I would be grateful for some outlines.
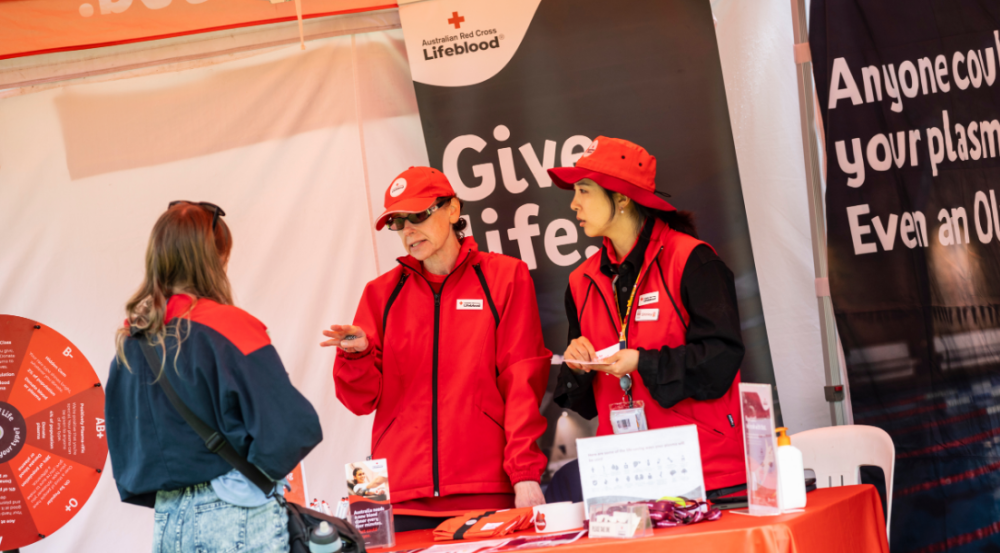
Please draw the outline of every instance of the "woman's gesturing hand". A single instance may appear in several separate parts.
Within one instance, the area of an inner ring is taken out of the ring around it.
[[[360,327],[352,325],[332,325],[329,330],[322,331],[324,336],[331,338],[319,344],[323,347],[338,347],[349,353],[360,352],[367,350],[369,344],[364,330]]]
[[[569,368],[578,371],[589,372],[591,366],[587,365],[580,365],[572,363],[573,360],[584,361],[597,361],[596,351],[590,341],[586,337],[582,336],[571,341],[564,354],[564,361]]]

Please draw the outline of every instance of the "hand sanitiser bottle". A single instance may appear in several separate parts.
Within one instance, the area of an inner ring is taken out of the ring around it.
[[[806,502],[806,496],[803,457],[800,450],[791,445],[791,439],[786,435],[787,427],[775,428],[779,434],[777,440],[778,448],[777,452],[779,471],[779,476],[781,483],[782,506],[784,510],[805,508]]]

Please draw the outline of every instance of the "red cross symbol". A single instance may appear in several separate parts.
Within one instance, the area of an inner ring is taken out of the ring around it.
[[[453,17],[447,20],[448,23],[454,25],[456,29],[460,28],[461,23],[465,21],[465,16],[459,16],[457,12],[453,12]]]

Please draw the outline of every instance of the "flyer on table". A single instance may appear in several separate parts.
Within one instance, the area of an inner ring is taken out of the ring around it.
[[[363,536],[368,547],[392,546],[394,542],[394,533],[391,527],[392,516],[391,511],[387,459],[377,459],[345,464],[346,484],[348,489],[349,517],[350,521]]]
[[[782,512],[779,489],[777,448],[771,386],[766,384],[756,384],[740,383],[741,408],[743,420],[745,450],[747,467],[748,498],[749,514],[759,516],[776,515]]]
[[[387,463],[385,459],[379,459],[353,463],[345,464],[349,501],[352,505],[358,502],[365,501],[386,504],[390,501]]]

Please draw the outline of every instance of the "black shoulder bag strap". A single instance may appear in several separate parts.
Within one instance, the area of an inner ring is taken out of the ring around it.
[[[199,436],[204,442],[208,450],[219,455],[265,493],[269,498],[276,489],[277,484],[269,479],[262,471],[250,463],[237,452],[226,440],[221,434],[202,421],[198,416],[187,407],[177,394],[165,374],[157,375],[156,367],[161,365],[154,348],[143,333],[135,336],[138,340],[148,363],[153,374],[158,377],[157,381],[170,402],[189,425]]]

